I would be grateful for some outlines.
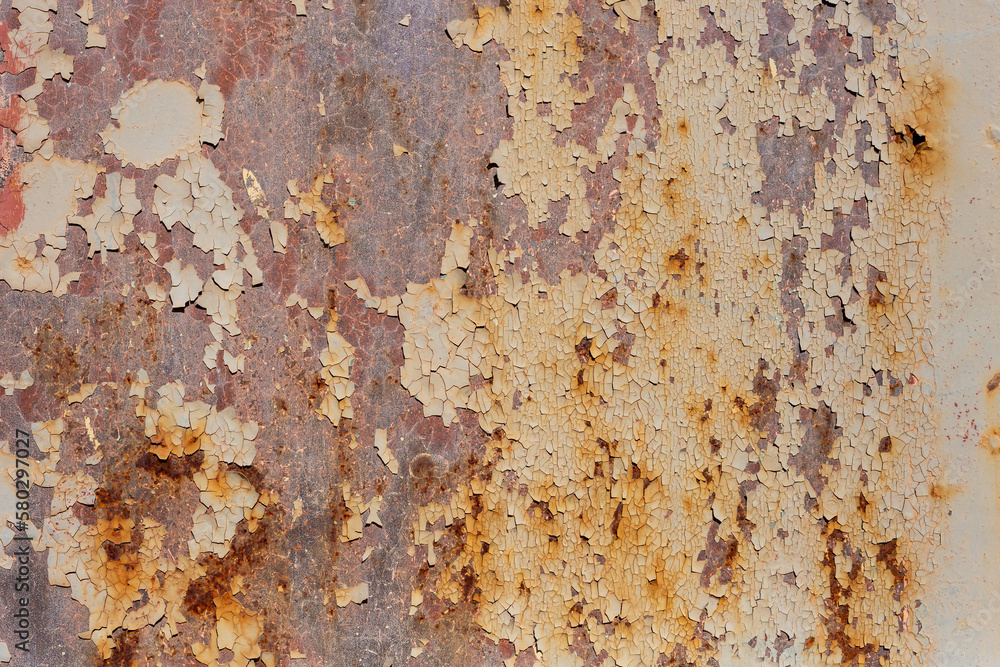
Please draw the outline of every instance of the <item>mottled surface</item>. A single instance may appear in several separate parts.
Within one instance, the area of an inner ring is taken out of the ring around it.
[[[32,589],[32,655],[13,658],[22,665],[190,665],[216,625],[216,599],[243,576],[239,604],[264,622],[258,644],[281,665],[564,665],[923,664],[922,592],[943,513],[932,445],[937,426],[923,376],[927,238],[941,216],[929,186],[944,168],[933,120],[944,109],[947,82],[911,52],[913,38],[892,2],[754,3],[502,1],[488,9],[463,1],[304,0],[305,16],[279,0],[120,0],[94,3],[94,19],[108,47],[88,48],[76,4],[59,3],[48,45],[73,56],[72,78],[45,80],[35,101],[56,155],[102,168],[92,197],[79,196],[78,216],[90,214],[114,172],[134,181],[141,208],[119,251],[91,253],[86,232],[71,225],[58,261],[60,275],[80,274],[62,296],[0,287],[0,373],[30,371],[35,383],[0,397],[0,441],[35,422],[65,419],[58,473],[87,472],[97,483],[96,501],[71,507],[80,523],[149,518],[165,526],[164,558],[187,554],[205,453],[156,457],[129,390],[142,368],[149,374],[148,402],[167,383],[184,383],[186,396],[260,425],[253,464],[221,463],[273,497],[254,532],[241,521],[226,556],[200,554],[205,572],[184,589],[179,635],[163,638],[164,624],[114,632],[110,658],[78,635],[88,630],[88,612],[63,586]],[[221,261],[201,249],[187,224],[164,228],[154,197],[187,158],[138,170],[106,152],[100,136],[121,96],[144,79],[177,80],[199,89],[199,67],[224,98],[223,140],[199,148],[229,189],[264,279],[237,297],[239,334],[222,340],[226,353],[246,355],[240,372],[202,360],[218,316],[195,304],[156,307],[144,286],[172,287],[166,264],[176,259],[206,280]],[[460,301],[476,311],[464,325],[489,339],[493,365],[460,363],[466,387],[484,402],[459,404],[454,421],[427,413],[430,399],[401,370],[421,353],[407,341],[433,340],[385,305],[450,273],[468,282],[434,301],[434,319]],[[1,110],[0,227],[15,235],[25,216],[17,175],[32,156],[21,147],[19,93],[36,80],[8,57],[0,81],[12,111]],[[351,346],[349,417],[316,414],[333,388],[323,374],[330,331]],[[342,242],[324,244],[312,216],[286,217],[290,181],[307,192],[318,175],[323,214],[344,233]],[[341,540],[353,515],[344,484],[365,501],[381,495],[381,525],[365,525],[359,540]],[[525,180],[511,190],[493,152],[500,146],[520,147]],[[468,260],[443,267],[457,223],[469,224]],[[140,525],[126,544],[105,547],[109,560],[125,563],[145,537]],[[41,528],[54,491],[34,486],[31,519]],[[338,606],[336,591],[368,582],[367,601]],[[496,40],[468,49],[477,20],[497,26]],[[393,475],[374,446],[380,428],[400,465]],[[285,253],[272,252],[271,221],[288,225]],[[19,11],[4,1],[0,37],[17,30]],[[532,127],[558,128],[538,156]],[[82,404],[67,401],[85,382],[99,385]],[[471,21],[464,44],[453,43],[455,21]],[[32,578],[46,578],[45,552],[34,557]],[[4,616],[0,636],[14,651],[9,614]],[[13,572],[0,569],[0,592],[13,589]],[[614,155],[599,158],[601,137],[617,143]],[[371,292],[369,303],[347,283],[360,278]],[[243,170],[253,173],[263,192],[248,193]],[[137,235],[155,234],[155,261]],[[565,503],[596,493],[576,515]],[[441,518],[461,503],[469,505],[454,522]],[[899,57],[913,67],[904,86]],[[548,188],[556,173],[568,189]],[[88,464],[98,441],[104,458]],[[313,312],[288,303],[297,294]]]

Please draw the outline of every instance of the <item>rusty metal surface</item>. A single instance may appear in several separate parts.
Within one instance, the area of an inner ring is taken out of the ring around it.
[[[380,293],[394,293],[434,275],[450,221],[476,214],[502,235],[515,205],[496,197],[487,166],[490,148],[504,133],[502,91],[491,58],[460,55],[443,34],[458,7],[443,3],[421,7],[411,28],[398,26],[407,3],[344,2],[311,18],[296,17],[291,4],[276,2],[189,3],[152,1],[108,4],[101,19],[108,33],[108,50],[81,50],[78,17],[60,9],[51,41],[77,58],[72,85],[48,85],[39,102],[64,155],[114,167],[114,159],[95,150],[94,142],[119,94],[144,78],[183,78],[203,62],[227,99],[226,138],[211,157],[228,179],[245,167],[257,174],[270,202],[283,202],[287,179],[308,179],[329,164],[338,176],[330,194],[349,241],[331,252],[309,228],[290,234],[289,254],[261,256],[266,286],[246,299],[243,329],[267,364],[235,380],[224,369],[207,376],[217,386],[214,398],[202,385],[202,395],[221,408],[232,405],[264,426],[257,466],[245,471],[266,487],[303,499],[303,516],[292,526],[288,512],[270,511],[254,535],[241,528],[226,559],[208,559],[209,575],[184,596],[188,622],[182,635],[163,643],[152,631],[120,632],[120,648],[104,662],[91,644],[74,637],[86,629],[87,613],[63,589],[37,588],[34,653],[28,665],[191,664],[190,642],[207,636],[213,598],[235,573],[246,576],[247,603],[265,612],[262,648],[276,651],[287,665],[289,647],[307,650],[319,664],[383,664],[388,657],[402,664],[415,637],[430,638],[430,663],[483,664],[498,661],[502,649],[488,644],[474,626],[475,590],[464,604],[407,615],[410,590],[426,573],[408,553],[410,509],[479,472],[480,433],[473,419],[447,430],[421,416],[419,407],[398,385],[402,337],[399,325],[364,309],[343,281],[361,275]],[[74,384],[117,381],[120,389],[87,406],[98,439],[115,445],[94,473],[105,492],[92,509],[79,505],[84,522],[124,515],[151,516],[168,527],[167,551],[186,549],[186,521],[198,500],[190,465],[163,465],[147,454],[149,444],[125,396],[127,369],[146,368],[155,386],[174,379],[198,387],[203,375],[199,360],[180,353],[209,342],[204,313],[191,304],[184,312],[158,315],[145,303],[121,296],[122,286],[148,282],[156,269],[142,262],[96,259],[66,267],[83,273],[67,300],[2,289],[3,331],[4,365],[36,367],[40,381],[15,399],[4,398],[3,428],[52,414]],[[355,419],[337,429],[316,419],[317,351],[324,345],[324,327],[297,309],[275,308],[294,290],[313,303],[336,305],[343,335],[354,345]],[[368,494],[385,490],[384,528],[365,541],[377,549],[363,565],[357,544],[342,545],[337,539],[343,507],[340,484]],[[376,426],[404,439],[402,475],[387,476],[373,449],[347,449],[349,432],[369,441]],[[372,581],[372,601],[363,608],[332,609],[322,601],[342,582],[361,577]],[[187,238],[176,244],[147,209],[136,218],[136,229],[163,235],[159,247],[198,262]],[[268,248],[267,226],[251,213],[242,222],[256,244]],[[405,466],[421,452],[431,452],[445,462],[409,474]],[[67,442],[87,442],[81,414],[67,421]],[[67,255],[84,258],[84,238],[71,234]],[[405,144],[414,159],[393,161],[392,142]],[[81,446],[64,450],[64,461],[80,464],[86,456]],[[242,208],[254,211],[237,179],[231,183]],[[139,198],[150,201],[154,172],[143,179]],[[9,147],[7,164],[26,159],[17,148]],[[325,118],[315,112],[321,92],[329,109]],[[303,335],[314,344],[307,354],[297,348]],[[33,498],[40,508],[50,500],[43,489]],[[4,76],[5,89],[17,90],[21,81]],[[137,257],[141,248],[133,236],[126,247]],[[8,4],[7,25],[17,21]]]
[[[484,596],[480,572],[465,568],[457,604],[430,595],[430,580],[479,542],[457,521],[436,542],[440,564],[432,570],[411,532],[418,507],[449,500],[463,485],[490,478],[503,434],[485,433],[475,412],[460,409],[455,424],[424,416],[421,405],[401,384],[405,326],[367,306],[345,282],[361,277],[380,299],[435,280],[453,223],[477,219],[464,294],[480,299],[498,293],[489,252],[520,250],[510,270],[555,286],[562,272],[596,274],[595,249],[614,230],[621,186],[612,173],[628,167],[624,148],[584,177],[594,225],[573,239],[557,232],[566,216],[566,201],[550,202],[551,219],[532,230],[522,200],[501,195],[491,152],[513,133],[497,64],[508,52],[492,41],[479,53],[456,48],[445,31],[448,22],[475,16],[473,3],[334,0],[328,10],[309,0],[305,17],[279,0],[119,0],[94,4],[108,47],[83,49],[85,25],[60,1],[49,43],[75,57],[71,81],[47,81],[36,103],[60,155],[134,178],[143,210],[135,218],[135,231],[155,233],[161,258],[154,264],[133,233],[120,251],[88,258],[86,234],[71,226],[60,261],[61,272],[81,272],[63,297],[0,286],[0,372],[30,369],[35,383],[0,399],[0,439],[29,423],[65,417],[60,469],[85,470],[99,483],[96,501],[72,508],[84,525],[117,518],[152,519],[166,527],[165,554],[185,554],[199,492],[193,481],[202,456],[154,457],[128,389],[139,368],[147,370],[153,390],[173,381],[187,386],[187,397],[260,423],[253,465],[223,464],[282,499],[270,505],[255,532],[239,524],[228,556],[201,555],[207,573],[186,588],[180,634],[164,640],[160,626],[115,631],[116,648],[107,660],[85,639],[89,613],[64,588],[42,585],[33,589],[32,655],[13,657],[19,665],[194,665],[191,643],[205,642],[214,625],[214,599],[242,575],[241,605],[263,617],[262,650],[275,652],[278,665],[467,665],[534,664],[534,653],[488,636],[477,622]],[[207,312],[194,304],[156,311],[141,286],[165,279],[162,265],[175,257],[208,275],[213,265],[184,228],[167,231],[154,212],[154,180],[177,169],[177,158],[143,171],[103,152],[99,135],[120,95],[145,78],[199,82],[193,73],[201,65],[225,98],[224,140],[203,147],[245,214],[240,223],[256,249],[264,283],[239,297],[241,340],[248,357],[244,373],[205,369],[201,351],[213,341]],[[817,58],[799,74],[799,94],[827,95],[835,114],[816,132],[791,121],[794,132],[783,137],[777,117],[758,124],[756,142],[764,182],[752,202],[772,213],[812,209],[817,165],[829,170],[855,96],[846,89],[845,70],[873,60],[871,40],[830,25],[836,7],[816,2],[812,32],[802,38]],[[647,112],[650,146],[663,139],[646,53],[661,41],[660,58],[684,46],[659,38],[652,2],[626,34],[615,28],[616,12],[596,2],[571,1],[568,10],[582,19],[580,82],[593,84],[594,97],[576,108],[560,141],[594,146],[627,82]],[[800,296],[807,240],[796,236],[780,243],[777,259],[782,312],[757,315],[779,319],[796,361],[784,369],[765,359],[739,370],[753,391],[728,407],[761,436],[752,446],[764,453],[782,430],[775,396],[805,381],[816,350],[802,350],[798,334],[808,305]],[[851,603],[872,580],[860,575],[866,535],[847,535],[835,521],[823,526],[823,560],[812,564],[830,584],[819,614],[825,618],[824,664],[890,665],[889,650],[851,637]],[[317,174],[333,174],[321,195],[345,233],[345,243],[327,248],[310,223],[290,224],[286,254],[273,253],[269,227],[241,181],[243,169],[257,176],[270,214],[279,220],[290,182],[311,183]],[[839,466],[845,416],[823,400],[794,414],[804,436],[787,466],[815,491],[799,498],[808,511]],[[701,586],[733,581],[736,555],[758,526],[746,514],[758,482],[741,482],[733,532],[722,534],[718,522],[703,525]],[[338,332],[354,347],[352,417],[335,426],[315,414],[327,389],[319,373],[331,312]],[[792,18],[781,2],[763,2],[768,32],[759,42],[759,60],[785,77],[793,74]],[[844,281],[852,279],[852,237],[870,225],[865,205],[837,214],[822,246]],[[366,525],[363,540],[343,542],[344,482],[363,496],[383,495],[382,526]],[[719,665],[717,638],[693,621],[691,629],[656,665]],[[825,326],[836,338],[857,329],[843,307],[863,301],[873,322],[880,314],[879,271],[867,266],[867,293],[832,298]],[[679,276],[695,285],[727,257],[700,257],[704,244],[669,249]],[[915,577],[888,539],[875,545],[878,565],[890,574],[896,601]],[[722,44],[735,64],[735,41],[705,4],[699,46]],[[585,622],[572,630],[572,652],[586,665],[608,664],[608,653],[595,650]],[[385,429],[401,466],[398,476],[389,473],[372,444],[377,429]],[[0,178],[30,159],[5,128]],[[364,581],[371,585],[367,602],[339,607],[331,601],[338,589]],[[775,665],[789,646],[812,648],[808,637],[761,637]],[[912,377],[877,368],[880,383],[866,391],[896,396]],[[891,2],[860,2],[871,24],[885,26],[896,14]],[[67,397],[84,383],[111,383],[68,411]],[[33,75],[0,76],[6,98],[31,84]],[[285,302],[294,293],[324,310],[320,320]],[[874,163],[860,167],[872,188],[888,177]],[[31,503],[47,509],[53,489],[36,486]],[[4,1],[0,11],[8,29],[18,26],[17,11]],[[618,363],[626,363],[632,340],[622,327]],[[857,134],[857,153],[871,149],[870,126]],[[94,438],[103,444],[104,460],[88,466]],[[0,570],[0,591],[13,589],[13,571]],[[411,614],[411,593],[426,586],[423,603]],[[572,341],[584,362],[589,363],[589,341]],[[117,561],[134,548],[125,543],[107,555]],[[44,577],[44,553],[36,556],[33,577]],[[873,500],[861,493],[855,503],[861,516]],[[6,615],[0,622],[0,640],[13,630]],[[856,565],[838,578],[844,557]],[[301,499],[301,516],[293,517],[292,501]],[[849,48],[861,39],[860,60]],[[143,542],[138,526],[131,545]],[[16,217],[16,202],[3,211]]]

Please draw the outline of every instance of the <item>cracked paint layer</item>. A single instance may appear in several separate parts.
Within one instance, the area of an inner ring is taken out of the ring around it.
[[[447,248],[440,279],[377,304],[405,327],[403,383],[430,414],[452,422],[456,406],[477,411],[483,432],[498,435],[491,479],[460,488],[450,503],[424,506],[412,531],[435,567],[436,522],[465,522],[465,546],[441,570],[431,590],[457,603],[465,570],[476,573],[480,624],[492,638],[535,650],[549,664],[584,664],[571,650],[575,629],[582,626],[595,651],[617,664],[651,664],[662,654],[703,661],[725,656],[787,656],[799,664],[917,662],[922,646],[907,617],[915,612],[919,580],[930,571],[938,514],[929,493],[937,471],[930,450],[932,426],[921,341],[929,282],[919,251],[939,213],[929,190],[927,105],[941,87],[918,58],[895,76],[886,57],[845,69],[850,96],[846,122],[807,73],[816,62],[807,45],[793,56],[793,76],[777,76],[772,62],[754,58],[755,34],[737,44],[735,65],[726,59],[723,45],[696,42],[704,17],[677,22],[682,6],[657,2],[661,48],[651,50],[647,65],[657,91],[659,142],[648,146],[640,116],[630,132],[626,165],[614,172],[622,193],[614,227],[595,252],[597,275],[563,273],[554,285],[491,250],[496,295],[476,301],[461,294],[468,262],[455,264]],[[504,43],[516,63],[519,52],[544,53],[532,40],[562,42],[578,23],[564,3],[511,2],[451,28],[457,45],[479,50],[492,38]],[[823,156],[796,199],[760,196],[787,182],[779,146],[761,147],[767,123],[776,123],[777,141],[825,142]],[[518,149],[542,165],[513,188],[528,200],[545,199],[545,173],[561,159],[542,142],[520,139],[513,112]],[[815,36],[852,27],[854,13],[801,7],[798,18]],[[533,78],[528,101],[554,99],[571,86],[572,70]],[[745,34],[765,16],[728,4],[716,11],[718,24]],[[840,219],[860,208],[864,217],[846,247],[827,249]],[[858,30],[886,55],[902,27]],[[866,153],[855,153],[861,120],[868,129]],[[495,155],[500,183],[510,185],[506,164]],[[877,182],[866,181],[862,163],[877,165]],[[468,243],[457,224],[448,245]],[[524,46],[507,38],[507,30],[520,32]]]
[[[940,431],[932,370],[930,244],[947,218],[942,119],[954,88],[918,43],[925,28],[918,2],[678,2],[674,0],[502,0],[495,5],[376,6],[362,0],[227,7],[189,3],[17,0],[0,8],[4,95],[0,209],[0,304],[12,313],[0,333],[0,427],[29,429],[36,458],[20,478],[9,443],[0,436],[0,545],[13,544],[17,479],[31,479],[35,511],[24,531],[46,572],[39,613],[84,664],[250,664],[837,665],[927,665],[929,588],[949,495],[934,443]],[[8,550],[0,554],[1,580],[14,564]]]

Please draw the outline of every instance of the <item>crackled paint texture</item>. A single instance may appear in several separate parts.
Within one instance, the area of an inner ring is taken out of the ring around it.
[[[997,638],[972,621],[995,576],[959,610],[948,587],[998,569],[969,535],[977,497],[996,506],[987,477],[954,469],[974,453],[990,471],[1000,447],[997,364],[942,321],[941,293],[963,275],[947,257],[958,149],[947,122],[966,93],[918,0],[779,1],[571,0],[410,3],[394,0],[307,0],[235,3],[15,0],[1,3],[0,326],[0,590],[13,591],[13,538],[26,535],[33,545],[32,654],[20,653],[9,614],[0,623],[12,665],[212,665],[908,665],[969,664],[993,653]],[[14,429],[31,432],[31,520],[17,526]],[[934,373],[940,346],[947,361],[974,367],[968,387]],[[971,122],[985,151],[1000,147],[1000,131]],[[964,649],[944,637],[963,627]]]

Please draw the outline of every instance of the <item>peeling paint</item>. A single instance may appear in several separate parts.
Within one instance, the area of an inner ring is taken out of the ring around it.
[[[32,520],[22,528],[38,557],[38,660],[61,665],[56,646],[72,647],[73,664],[251,664],[834,665],[927,665],[949,603],[936,581],[952,513],[977,486],[951,472],[942,441],[962,407],[944,405],[937,364],[937,244],[948,238],[957,153],[946,121],[965,92],[926,44],[925,6],[913,0],[818,2],[500,0],[496,5],[286,1],[269,5],[19,0],[3,7],[0,192],[0,387],[0,428],[31,431]],[[968,450],[993,462],[1000,445],[996,365],[972,372],[982,409],[966,407]],[[0,586],[11,576],[18,469],[5,435],[0,433]],[[14,644],[9,619],[0,621],[0,661]]]

